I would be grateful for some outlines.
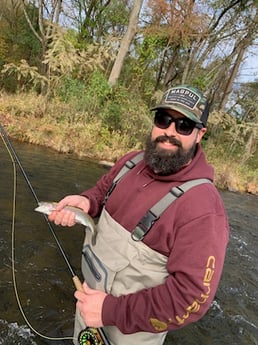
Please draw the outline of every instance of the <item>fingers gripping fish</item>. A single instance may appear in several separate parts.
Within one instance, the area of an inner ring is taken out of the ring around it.
[[[74,213],[75,213],[75,219],[76,223],[84,225],[84,226],[89,228],[92,233],[95,233],[95,224],[93,220],[90,215],[85,212],[81,209],[76,207],[70,206],[65,206],[64,209],[68,210]],[[38,206],[39,207],[35,208],[35,211],[48,215],[53,211],[55,210],[57,206],[57,202],[49,202],[41,201],[43,202],[38,202]]]

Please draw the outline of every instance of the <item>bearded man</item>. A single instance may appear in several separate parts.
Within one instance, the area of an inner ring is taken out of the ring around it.
[[[214,173],[213,169],[207,162],[200,143],[206,131],[206,125],[209,113],[209,105],[205,96],[197,89],[188,85],[179,85],[166,91],[160,103],[151,110],[155,112],[153,129],[146,142],[146,149],[141,152],[132,152],[125,155],[97,182],[95,186],[79,195],[70,195],[60,201],[56,210],[50,214],[49,219],[64,226],[72,226],[76,223],[74,213],[63,208],[68,205],[79,207],[93,217],[99,217],[96,234],[86,232],[85,240],[82,251],[82,272],[85,280],[82,291],[75,291],[77,302],[74,338],[74,344],[82,344],[81,340],[87,327],[100,327],[105,334],[108,342],[113,345],[130,345],[134,344],[159,345],[163,344],[168,331],[176,330],[200,319],[207,311],[215,295],[221,275],[229,236],[229,226],[222,200],[213,183]]]

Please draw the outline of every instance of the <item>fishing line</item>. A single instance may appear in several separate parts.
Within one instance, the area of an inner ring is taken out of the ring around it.
[[[17,174],[16,163],[17,163],[34,197],[37,202],[39,201],[35,192],[26,174],[16,153],[4,129],[0,123],[1,138],[4,144],[12,162],[13,170],[13,188],[12,211],[12,216],[11,233],[12,233],[11,246],[12,275],[12,276],[15,295],[19,309],[25,321],[29,327],[33,332],[39,336],[48,340],[71,340],[75,339],[71,336],[65,337],[52,337],[44,335],[39,332],[32,326],[25,313],[19,297],[15,272],[15,223],[16,205],[17,183]],[[53,228],[50,223],[47,217],[45,215],[45,219],[48,225],[62,255],[72,275],[72,278],[77,289],[82,287],[78,277],[75,274],[61,245],[57,238]]]
[[[24,169],[23,168],[21,163],[4,129],[0,123],[1,134],[2,132],[2,138],[6,144],[6,148],[8,145],[8,152],[12,160],[17,163],[26,182],[37,204],[39,203],[39,200],[32,186]],[[76,276],[75,272],[74,272],[68,259],[59,241],[51,224],[46,215],[44,215],[44,217],[51,232],[60,251],[73,278]]]

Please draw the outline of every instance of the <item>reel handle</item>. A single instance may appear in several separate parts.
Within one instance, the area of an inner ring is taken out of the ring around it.
[[[79,336],[78,340],[80,345],[110,345],[110,343],[105,334],[102,328],[94,328],[88,327],[80,333]],[[83,292],[83,289],[82,284],[79,278],[75,275],[72,279],[76,289]]]

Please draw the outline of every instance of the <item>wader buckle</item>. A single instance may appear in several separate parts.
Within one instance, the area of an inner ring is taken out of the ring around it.
[[[140,221],[136,227],[133,231],[131,235],[132,239],[135,241],[140,241],[144,238],[155,222],[156,221],[160,218],[157,216],[149,210],[145,215]]]

